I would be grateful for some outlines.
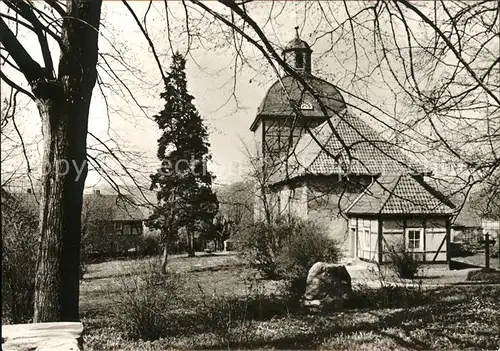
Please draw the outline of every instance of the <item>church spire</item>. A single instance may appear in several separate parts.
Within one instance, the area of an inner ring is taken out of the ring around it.
[[[296,34],[295,38],[288,43],[283,51],[283,56],[285,61],[293,68],[298,72],[302,72],[307,74],[311,74],[311,55],[312,51],[309,45],[304,41],[300,39],[299,31],[299,27],[297,25],[295,28]]]

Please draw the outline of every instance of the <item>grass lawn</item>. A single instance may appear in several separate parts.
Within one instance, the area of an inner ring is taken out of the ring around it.
[[[347,267],[354,284],[365,284],[380,285],[380,279],[387,283],[411,284],[429,286],[457,284],[466,282],[468,272],[475,269],[449,270],[448,264],[424,264],[420,266],[417,275],[413,280],[409,279],[400,279],[389,265],[382,265],[378,267],[375,264],[363,262],[358,262],[356,265]]]
[[[323,314],[314,314],[299,310],[291,310],[274,302],[273,293],[279,292],[280,282],[256,280],[256,272],[246,266],[235,255],[213,256],[206,255],[202,257],[190,258],[178,256],[172,258],[169,269],[182,276],[182,296],[191,303],[183,304],[182,311],[172,314],[172,327],[162,338],[152,341],[130,340],[123,335],[110,314],[115,296],[121,293],[130,274],[139,274],[140,270],[148,268],[153,259],[113,261],[91,265],[81,285],[81,309],[85,331],[85,350],[136,350],[249,348],[254,349],[349,349],[367,350],[406,349],[460,349],[464,348],[495,349],[500,348],[500,286],[488,286],[448,287],[422,292],[418,304],[406,303],[403,298],[396,301],[370,305],[365,301],[373,292],[360,294],[360,308],[356,305]],[[231,311],[232,302],[247,298],[253,294],[259,296],[252,308],[260,309],[260,313],[245,313],[245,319]],[[210,316],[197,314],[199,304],[209,295],[211,304],[221,304],[220,310],[215,305]],[[358,275],[353,268],[351,275]]]

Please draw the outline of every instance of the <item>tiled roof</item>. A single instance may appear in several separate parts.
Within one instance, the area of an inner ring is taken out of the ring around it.
[[[311,130],[317,141],[308,133],[304,134],[298,142],[294,153],[288,158],[287,163],[273,179],[272,184],[292,178],[309,174],[314,175],[361,174],[377,175],[382,174],[425,173],[429,171],[406,157],[398,147],[381,138],[379,134],[365,123],[358,117],[345,110],[343,113],[330,118],[330,122],[336,132],[342,139],[344,146],[332,131],[330,124],[326,122]],[[350,154],[346,151],[346,146]]]
[[[296,37],[286,44],[284,51],[287,51],[296,49],[311,50],[311,49],[308,43],[303,40],[299,39],[301,38]]]
[[[84,206],[91,206],[94,208],[101,209],[107,212],[111,220],[119,221],[145,220],[147,217],[139,207],[130,201],[127,197],[118,195],[109,195],[87,194],[84,197]]]
[[[302,109],[301,112],[306,118],[318,118],[325,119],[327,118],[323,112],[320,105],[317,101],[310,93],[306,92],[304,87],[293,77],[289,76],[285,76],[273,84],[269,89],[261,103],[257,111],[257,116],[250,129],[254,132],[260,122],[261,116],[278,116],[286,118],[295,114],[290,104],[290,100],[297,101],[299,104],[304,103],[310,103],[312,108],[308,109]],[[309,75],[304,75],[303,78],[306,82],[319,96],[329,116],[332,116],[341,111],[346,107],[343,97],[335,86],[319,78]]]
[[[423,181],[420,177],[408,174],[402,174],[400,175],[382,175],[370,186],[359,197],[346,212],[349,214],[390,214],[394,215],[399,214],[452,214],[454,206],[443,195]]]

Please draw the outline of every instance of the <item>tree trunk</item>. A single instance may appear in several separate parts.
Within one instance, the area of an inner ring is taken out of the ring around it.
[[[194,243],[193,234],[191,230],[187,230],[188,246],[188,257],[195,257]]]
[[[166,274],[167,270],[168,256],[168,243],[165,243],[164,245],[162,259],[162,266],[161,270],[163,274]]]
[[[86,155],[86,143],[89,109],[92,92],[96,80],[97,46],[101,1],[75,0],[68,2],[68,16],[64,18],[62,28],[62,48],[58,71],[58,78],[52,81],[38,81],[32,84],[32,89],[35,96],[42,121],[42,129],[44,145],[41,204],[39,229],[40,237],[35,284],[34,311],[34,322],[67,321],[79,321],[79,282],[81,223],[83,192],[87,172]]]

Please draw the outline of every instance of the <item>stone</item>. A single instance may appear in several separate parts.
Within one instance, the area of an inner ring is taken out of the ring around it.
[[[350,297],[352,291],[351,278],[345,266],[341,264],[337,264],[321,262],[317,262],[309,270],[306,282],[306,289],[302,301],[304,306],[314,309],[323,309],[329,306],[337,304]]]
[[[2,350],[9,351],[22,351],[35,350],[39,351],[46,350],[57,351],[55,350],[66,351],[79,351],[83,349],[81,336],[83,331],[83,325],[79,322],[55,322],[53,323],[38,323],[28,324],[2,325]]]

